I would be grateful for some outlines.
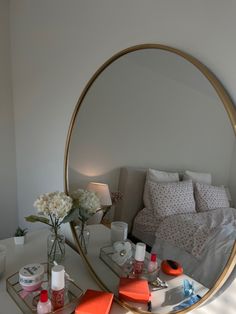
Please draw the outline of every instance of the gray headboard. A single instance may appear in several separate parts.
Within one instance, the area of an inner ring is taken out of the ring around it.
[[[146,168],[122,167],[120,171],[118,190],[123,194],[123,198],[121,202],[118,202],[115,210],[114,219],[127,222],[129,226],[129,231],[131,231],[134,217],[136,216],[137,212],[143,208],[143,193],[146,176]]]

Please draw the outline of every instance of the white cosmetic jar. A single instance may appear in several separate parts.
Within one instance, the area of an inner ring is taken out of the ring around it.
[[[40,288],[41,285],[43,281],[44,275],[44,266],[40,264],[34,263],[36,264],[30,264],[26,265],[20,269],[19,274],[19,282],[23,289],[27,291],[34,291]]]

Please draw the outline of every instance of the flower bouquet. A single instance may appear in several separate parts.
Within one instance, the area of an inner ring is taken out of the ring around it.
[[[95,193],[87,190],[79,189],[73,192],[70,195],[73,200],[73,208],[70,212],[68,216],[64,218],[63,222],[66,222],[75,221],[79,218],[80,224],[77,229],[79,229],[79,236],[78,236],[81,246],[81,247],[85,254],[87,253],[87,247],[89,235],[89,232],[86,227],[86,224],[89,218],[99,211],[101,210],[101,206],[99,198]]]
[[[34,203],[34,207],[36,207],[38,211],[39,215],[32,215],[25,217],[26,221],[34,223],[39,222],[49,225],[51,228],[51,233],[48,238],[47,248],[48,252],[48,260],[49,264],[53,264],[54,261],[60,264],[63,260],[65,255],[65,239],[64,235],[60,232],[60,227],[71,210],[73,205],[73,199],[67,195],[63,192],[56,191],[51,193],[46,193],[39,196]]]
[[[95,193],[86,190],[78,189],[69,196],[62,192],[55,192],[43,194],[37,198],[34,204],[38,211],[38,215],[32,215],[25,217],[26,221],[35,223],[36,222],[40,222],[49,225],[51,228],[51,234],[48,239],[48,258],[50,263],[56,262],[59,263],[63,260],[65,253],[65,237],[60,231],[60,227],[62,223],[66,223],[78,220],[80,221],[80,226],[79,239],[81,246],[85,253],[87,253],[87,249],[86,247],[87,243],[85,236],[86,223],[88,219],[101,209],[100,201],[98,197]]]

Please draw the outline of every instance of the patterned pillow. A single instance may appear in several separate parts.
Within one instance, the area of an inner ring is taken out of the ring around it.
[[[159,183],[154,182],[150,182],[149,186],[152,206],[154,211],[155,216],[158,218],[163,218],[171,215],[185,213],[196,213],[195,208],[195,202],[193,192],[193,185],[192,181],[183,181],[179,182]]]
[[[143,200],[144,202],[145,208],[149,209],[153,209],[152,208],[150,196],[149,187],[149,182],[178,182],[179,180],[179,173],[161,171],[149,168],[147,172],[145,185],[144,188]]]
[[[196,183],[195,186],[195,194],[197,210],[198,212],[202,212],[218,208],[226,208],[230,206],[229,203],[227,194],[224,187],[222,187],[214,186],[202,183]]]

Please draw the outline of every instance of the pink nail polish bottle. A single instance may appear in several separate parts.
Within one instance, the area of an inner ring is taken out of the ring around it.
[[[37,305],[37,314],[43,314],[50,313],[52,310],[52,306],[51,302],[48,298],[48,291],[46,290],[42,290],[40,294],[40,299]]]

